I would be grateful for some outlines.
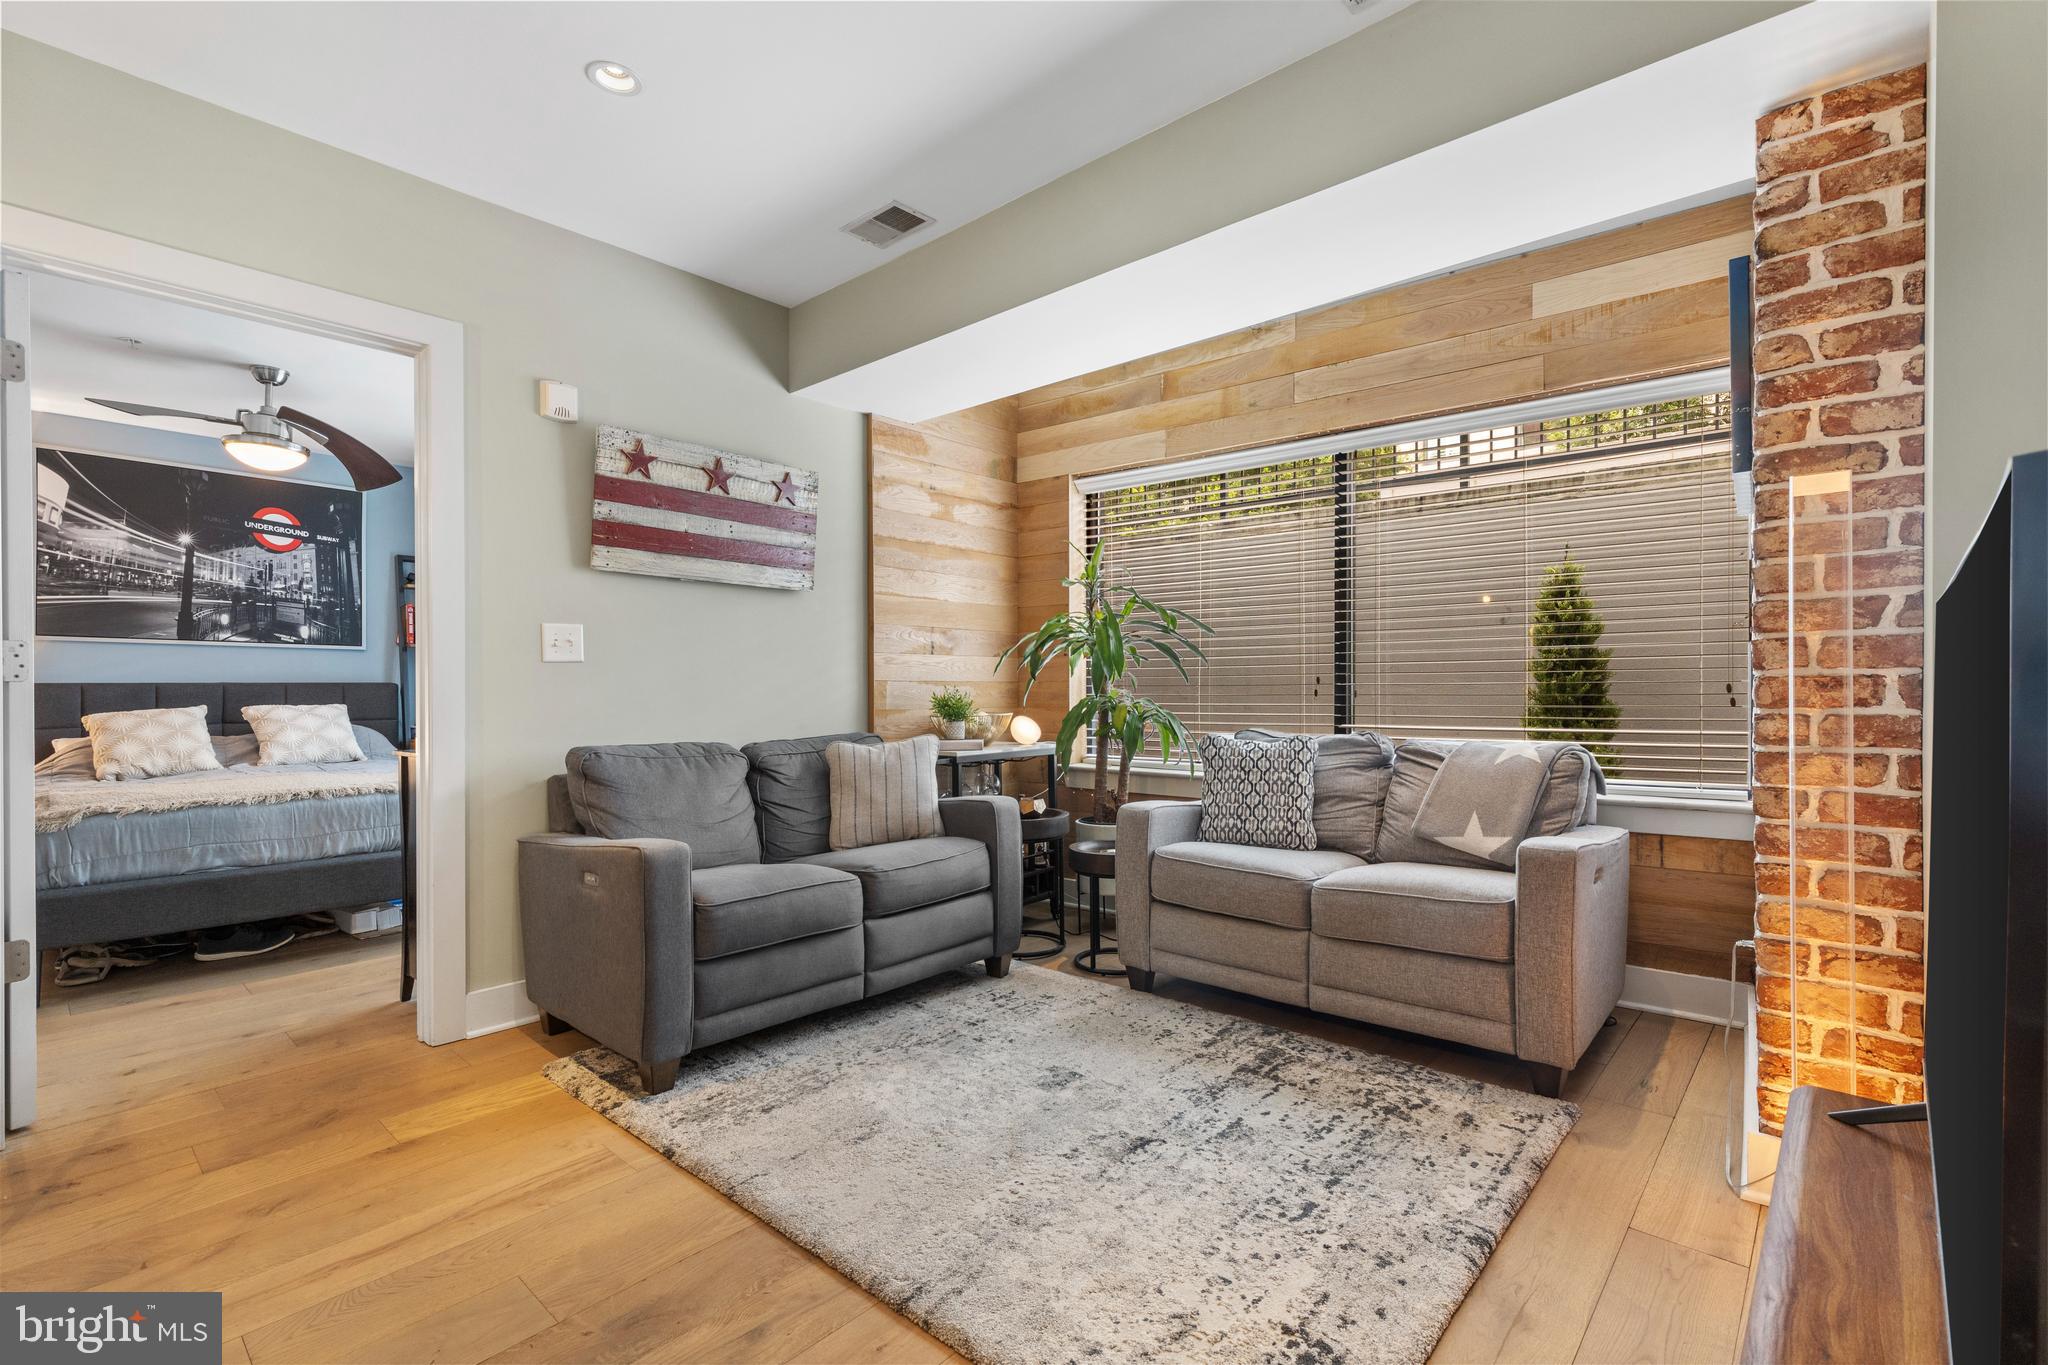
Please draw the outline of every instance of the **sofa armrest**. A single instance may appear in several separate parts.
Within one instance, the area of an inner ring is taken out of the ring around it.
[[[939,803],[942,825],[947,835],[979,840],[987,847],[990,861],[991,887],[995,908],[994,953],[999,956],[1014,953],[1020,939],[1022,919],[1021,842],[1020,809],[1015,797],[988,795],[941,798]]]
[[[692,851],[686,843],[656,838],[616,840],[565,834],[523,836],[518,846],[518,877],[527,995],[538,1007],[638,1063],[651,1065],[680,1058],[691,1048],[693,1016],[694,920],[691,896]]]
[[[1560,835],[1529,838],[1518,847],[1514,939],[1515,1053],[1526,1060],[1571,1069],[1596,1036],[1620,998],[1625,965],[1629,890],[1629,834],[1621,828],[1587,825]]]
[[[1117,811],[1116,912],[1118,959],[1128,968],[1151,971],[1150,928],[1152,904],[1149,887],[1149,872],[1153,854],[1162,847],[1199,838],[1201,806],[1197,801],[1153,801],[1128,802]]]

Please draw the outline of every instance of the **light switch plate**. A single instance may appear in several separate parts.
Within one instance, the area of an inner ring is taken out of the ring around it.
[[[543,662],[580,662],[584,660],[583,626],[579,623],[543,623],[541,630],[542,640],[541,655]]]

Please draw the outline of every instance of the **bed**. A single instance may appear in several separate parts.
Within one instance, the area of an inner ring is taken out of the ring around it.
[[[365,791],[398,765],[388,756],[368,763],[263,769],[235,767],[201,781],[295,783],[285,790],[323,794],[236,804],[84,814],[60,828],[37,829],[37,916],[40,947],[53,948],[212,928],[287,915],[358,907],[399,898],[403,893],[400,799],[395,790]],[[36,761],[49,757],[57,740],[85,735],[79,717],[106,711],[206,705],[208,729],[217,736],[247,736],[240,708],[263,703],[346,704],[353,722],[395,742],[398,736],[398,688],[388,683],[44,683],[36,685]],[[141,799],[153,782],[192,782],[192,778],[97,784],[73,775],[37,776],[37,793],[89,800],[79,788],[135,787]],[[361,770],[326,778],[303,771]]]

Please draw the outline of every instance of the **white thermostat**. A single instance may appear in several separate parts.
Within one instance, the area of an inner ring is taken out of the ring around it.
[[[559,381],[543,379],[538,381],[538,413],[544,417],[565,423],[576,422],[578,415],[578,389],[573,385]]]

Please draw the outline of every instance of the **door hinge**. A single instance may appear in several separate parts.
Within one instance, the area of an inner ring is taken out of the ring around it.
[[[13,640],[0,641],[0,682],[13,683],[24,681],[28,676],[31,657],[28,642]]]
[[[0,338],[0,380],[7,382],[21,382],[25,377],[25,348],[23,344],[12,339]]]
[[[29,979],[32,967],[32,955],[28,940],[8,940],[5,946],[4,984],[12,984]]]

